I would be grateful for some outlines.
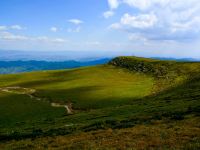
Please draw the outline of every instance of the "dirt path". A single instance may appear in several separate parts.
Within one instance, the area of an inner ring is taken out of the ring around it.
[[[62,107],[66,108],[68,114],[73,114],[72,109],[72,107],[71,109],[69,105],[71,104],[63,105],[62,105],[58,103],[51,103],[51,106],[54,107]]]
[[[72,103],[69,103],[65,105],[63,105],[59,103],[52,103],[45,98],[43,98],[37,97],[33,95],[36,91],[35,89],[27,88],[16,86],[14,87],[8,87],[0,88],[0,91],[5,92],[17,94],[21,94],[29,96],[32,100],[33,99],[41,101],[42,100],[47,101],[52,104],[50,105],[53,107],[64,107],[66,110],[68,115],[69,114],[73,114],[72,105]]]

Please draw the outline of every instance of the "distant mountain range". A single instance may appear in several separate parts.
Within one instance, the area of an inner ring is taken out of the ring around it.
[[[200,60],[200,59],[190,58],[179,58],[165,57],[151,57],[152,59],[165,60],[173,60],[183,62],[199,62]]]
[[[67,69],[76,68],[86,66],[98,65],[107,63],[110,59],[108,58],[105,58],[96,60],[88,61],[74,61],[74,60],[59,62],[41,61],[30,60],[32,61],[20,61],[22,60],[16,61],[0,61],[0,74],[9,74],[26,72],[35,71],[46,70],[50,70]]]
[[[79,61],[89,61],[96,60],[104,58],[113,58],[119,56],[134,56],[134,54],[123,52],[114,52],[110,53],[107,51],[63,51],[30,51],[4,50],[0,50],[0,61],[19,61],[17,60],[28,61],[32,60],[39,61],[49,61],[60,62],[72,60]],[[185,58],[165,57],[161,57],[157,56],[159,57],[148,57],[150,58],[162,60],[167,60],[186,61],[200,61],[200,57],[199,59],[195,58]],[[145,56],[140,56],[143,57]]]
[[[32,60],[41,61],[52,61],[57,62],[73,60],[78,61],[89,61],[96,60],[104,58],[112,58],[119,55],[120,54],[114,54],[103,51],[98,51],[98,52],[94,50],[95,51],[26,51],[8,50],[0,50],[0,61],[19,61],[17,60],[28,61]]]
[[[105,53],[105,51],[99,51],[98,53],[94,51],[89,51],[91,52],[85,51],[51,51],[47,52],[43,51],[27,51],[5,50],[0,50],[0,74],[8,74],[26,72],[34,71],[47,70],[67,69],[80,67],[87,66],[97,65],[106,63],[118,54],[115,54]],[[165,60],[188,61],[192,62],[193,61],[200,61],[199,59],[189,58],[179,58],[157,57],[152,57],[150,58],[161,60]]]

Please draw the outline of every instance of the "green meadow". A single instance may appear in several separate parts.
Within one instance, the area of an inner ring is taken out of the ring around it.
[[[30,148],[37,149],[60,149],[97,149],[100,147],[101,149],[112,148],[121,148],[128,147],[138,149],[169,149],[173,147],[180,149],[186,148],[191,149],[200,149],[200,101],[200,63],[188,62],[162,61],[150,59],[131,57],[117,57],[107,64],[91,67],[84,67],[76,69],[53,71],[46,71],[0,76],[0,148],[5,149],[26,149]],[[53,107],[52,103],[63,105],[72,104],[72,114],[68,114],[64,107]],[[108,137],[108,143],[102,141]],[[184,135],[184,140],[179,139]],[[137,143],[141,143],[144,142],[143,146]],[[116,140],[120,142],[115,143]],[[53,145],[47,142],[53,143]]]

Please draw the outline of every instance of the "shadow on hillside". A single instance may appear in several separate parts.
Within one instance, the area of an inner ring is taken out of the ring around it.
[[[196,76],[196,77],[188,79],[183,83],[181,84],[161,92],[155,95],[148,96],[144,98],[137,101],[133,101],[132,105],[136,104],[145,105],[152,108],[148,111],[152,113],[152,115],[164,116],[167,117],[176,114],[178,114],[178,116],[182,116],[190,114],[200,115],[200,76]]]
[[[122,97],[122,98],[110,95],[109,94],[106,98],[103,93],[103,97],[99,96],[102,94],[96,95],[94,94],[96,93],[100,93],[98,92],[105,88],[104,87],[98,86],[80,86],[82,87],[77,87],[66,89],[60,89],[42,90],[38,90],[34,95],[37,97],[43,97],[47,99],[52,102],[57,102],[63,104],[67,103],[68,102],[72,102],[75,109],[82,110],[86,110],[103,108],[108,107],[120,106],[121,105],[130,103],[132,100],[132,98],[128,97]]]
[[[181,84],[178,85],[165,90],[155,95],[148,96],[145,98],[153,98],[155,99],[166,98],[170,96],[170,97],[175,99],[175,98],[179,97],[181,99],[187,99],[191,98],[190,100],[194,99],[198,100],[200,97],[200,74],[199,76],[192,78],[191,78],[187,80]]]

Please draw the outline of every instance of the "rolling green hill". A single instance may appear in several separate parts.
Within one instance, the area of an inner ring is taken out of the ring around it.
[[[152,148],[155,149],[169,149],[173,148],[178,149],[199,149],[200,147],[200,88],[200,63],[190,62],[162,61],[150,59],[133,57],[117,57],[107,64],[91,67],[84,67],[76,69],[53,71],[48,71],[9,75],[0,75],[0,142],[0,148],[5,149],[10,149],[14,148],[23,149],[31,148],[35,149],[44,148],[94,149],[117,148],[124,149],[127,147],[138,149]]]

